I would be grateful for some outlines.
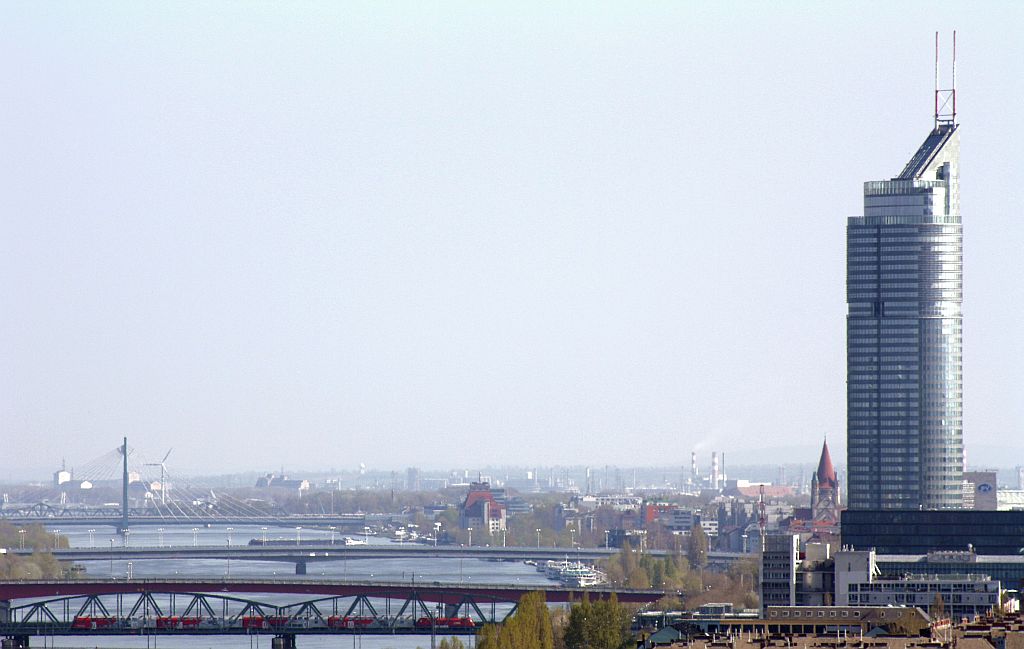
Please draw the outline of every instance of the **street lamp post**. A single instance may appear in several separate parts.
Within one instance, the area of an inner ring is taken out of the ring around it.
[[[54,543],[53,545],[54,549],[57,549],[59,544],[59,536],[60,530],[56,528],[53,532]]]
[[[609,547],[609,530],[605,530],[604,535],[605,533],[605,548],[608,549]]]
[[[335,543],[335,537],[336,527],[334,526],[330,526],[331,536],[331,545],[333,546]]]
[[[194,527],[192,528],[193,538],[193,547],[197,547],[198,543],[197,540],[198,528]]]
[[[232,533],[233,529],[232,527],[228,527],[226,528],[227,538],[227,546],[230,548],[232,544]]]
[[[94,537],[95,529],[88,529],[89,537],[90,548],[94,548],[95,547],[94,542]]]
[[[468,532],[468,546],[472,548],[472,534],[473,528],[469,527],[467,528]]]
[[[20,549],[24,550],[25,546],[25,538],[26,530],[24,529],[19,529],[18,532],[19,532],[20,540]]]
[[[435,522],[433,528],[434,526],[434,546],[437,546],[438,537],[442,526],[441,522]]]
[[[297,546],[301,544],[301,540],[300,536],[302,527],[300,526],[296,526],[295,531],[296,529],[296,544]]]
[[[124,547],[128,547],[129,543],[129,538],[131,533],[131,529],[125,529],[123,539]]]
[[[537,548],[540,548],[541,544],[541,540],[540,536],[541,534],[541,530],[542,529],[538,528],[534,531],[536,531],[537,539]]]
[[[267,532],[268,528],[266,527],[261,527],[262,538],[262,542],[264,546],[267,544]]]

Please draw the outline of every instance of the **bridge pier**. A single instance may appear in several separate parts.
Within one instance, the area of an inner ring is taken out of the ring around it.
[[[0,640],[0,646],[3,649],[24,649],[28,647],[29,643],[28,636],[9,636]],[[0,600],[0,624],[6,624],[10,622],[10,616],[11,600]]]
[[[281,634],[273,638],[271,645],[272,649],[296,649],[296,634]]]
[[[14,635],[3,639],[0,643],[3,649],[28,649],[29,645],[29,635]]]
[[[297,575],[307,575],[307,562],[303,561],[296,562],[295,573]],[[275,646],[273,649],[277,649]]]

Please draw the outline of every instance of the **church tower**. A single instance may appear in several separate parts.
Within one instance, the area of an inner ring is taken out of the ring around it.
[[[831,459],[828,447],[825,440],[817,469],[812,478],[811,508],[813,524],[837,525],[839,521],[839,508],[841,503],[839,482]]]

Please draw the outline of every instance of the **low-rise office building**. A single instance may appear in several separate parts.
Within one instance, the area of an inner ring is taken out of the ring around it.
[[[970,618],[987,613],[1000,604],[1001,584],[987,575],[970,573],[962,574],[912,574],[884,575],[879,568],[874,550],[843,550],[835,554],[835,606],[859,605],[880,606],[890,605],[919,607],[936,615],[940,612],[935,608],[942,608],[941,613],[954,619]]]
[[[882,570],[874,550],[853,550],[845,548],[830,558],[827,546],[810,544],[802,555],[799,551],[798,535],[773,535],[766,538],[766,545],[762,560],[762,610],[765,614],[771,606],[909,606],[956,619],[971,618],[999,607],[1002,593],[1001,582],[980,570],[959,572],[951,570],[940,572]],[[958,562],[966,559],[959,554],[974,557],[973,553],[947,553],[934,554],[935,565],[958,566],[962,563],[941,563],[942,558]]]
[[[987,555],[977,554],[971,551],[943,551],[924,554],[898,555],[876,554],[876,562],[882,574],[983,574],[1001,582],[1004,587],[1020,589],[1024,583],[1024,555]]]

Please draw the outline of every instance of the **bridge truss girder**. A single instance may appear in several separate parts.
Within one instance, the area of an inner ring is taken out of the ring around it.
[[[218,634],[392,633],[471,633],[486,623],[501,623],[514,612],[516,603],[492,596],[454,591],[447,593],[432,593],[426,600],[415,590],[406,596],[378,595],[371,592],[345,596],[329,596],[284,603],[211,593],[178,593],[151,591],[118,593],[106,595],[77,595],[37,600],[6,608],[6,620],[0,620],[0,636],[13,637],[62,634],[82,635],[163,634],[169,635]],[[447,618],[472,619],[473,626],[448,627]],[[180,626],[185,617],[194,620],[189,627]]]

